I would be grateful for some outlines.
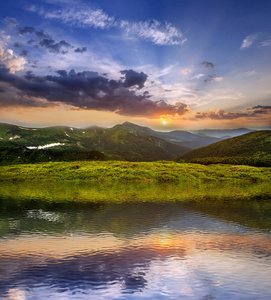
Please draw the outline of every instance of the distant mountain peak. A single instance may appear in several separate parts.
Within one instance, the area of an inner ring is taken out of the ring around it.
[[[148,127],[141,126],[128,121],[125,122],[119,125],[124,126],[126,126],[140,128],[146,128]]]
[[[125,122],[121,124],[118,124],[112,127],[112,129],[119,129],[130,130],[139,132],[148,130],[149,131],[153,131],[150,128],[141,126],[128,121]]]

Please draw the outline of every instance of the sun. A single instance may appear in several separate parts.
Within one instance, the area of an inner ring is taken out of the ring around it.
[[[163,120],[162,123],[163,125],[167,125],[167,121]]]

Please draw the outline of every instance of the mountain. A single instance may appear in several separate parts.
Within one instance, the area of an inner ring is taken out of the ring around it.
[[[15,147],[19,146],[34,150],[50,149],[62,151],[67,150],[77,151],[82,150],[86,151],[95,150],[102,152],[110,159],[116,159],[132,161],[150,161],[171,159],[190,150],[189,148],[174,144],[157,137],[149,135],[137,135],[118,128],[104,129],[106,128],[93,127],[81,129],[70,127],[28,128],[14,125],[4,124],[0,124],[0,147]]]
[[[193,150],[186,153],[176,160],[184,159],[186,161],[190,161],[194,159],[202,158],[221,157],[241,157],[264,158],[271,159],[271,130],[262,130],[248,133],[243,135],[228,139],[212,144],[208,146]]]
[[[177,130],[166,132],[155,131],[147,127],[140,126],[129,122],[117,125],[112,128],[108,128],[92,127],[84,129],[80,129],[72,127],[66,127],[29,128],[20,126],[5,124],[0,124],[0,148],[11,147],[25,147],[30,150],[45,150],[46,149],[62,151],[90,151],[95,150],[103,153],[110,159],[115,159],[133,161],[150,161],[171,159],[177,156],[183,155],[187,152],[192,153],[192,158],[194,152],[188,152],[192,149],[212,144],[213,145],[219,144],[220,139],[203,135],[207,133],[214,135],[220,136],[240,133],[249,130],[244,128],[229,130],[208,130],[198,131],[199,134],[192,133],[187,131]],[[214,153],[223,153],[231,148],[223,143],[221,147],[225,150],[214,151]],[[204,157],[204,148],[200,148],[200,152],[195,151],[203,156],[196,157]],[[39,156],[42,152],[35,151],[35,155]],[[213,152],[208,152],[209,157]],[[234,151],[239,155],[237,149]],[[246,152],[240,150],[241,154]],[[70,153],[70,158],[74,155]],[[257,134],[257,132],[250,132]]]
[[[222,139],[226,139],[237,136],[245,134],[251,132],[255,131],[245,128],[239,128],[237,129],[206,129],[194,131],[192,132],[198,135],[212,137]]]
[[[111,159],[124,159],[130,161],[149,161],[169,159],[174,158],[175,153],[184,153],[190,150],[190,149],[170,143],[160,138],[153,136],[145,135],[147,136],[142,136],[133,134],[120,129],[103,129],[99,128],[92,131],[91,136],[85,137],[81,139],[81,144],[88,149],[94,149],[105,152]]]
[[[113,129],[123,130],[127,132],[132,133],[136,135],[142,135],[140,136],[149,135],[154,136],[165,140],[172,143],[186,147],[191,149],[195,149],[201,147],[220,141],[221,140],[217,138],[194,134],[187,131],[177,130],[166,132],[155,131],[147,127],[143,127],[129,122],[125,122],[125,123],[114,126]]]

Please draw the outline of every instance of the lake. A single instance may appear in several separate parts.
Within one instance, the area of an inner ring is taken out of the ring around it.
[[[166,204],[144,203],[111,204],[103,205],[64,205],[58,204],[25,206],[7,205],[2,202],[0,220],[0,298],[17,300],[68,299],[198,299],[206,300],[217,299],[271,299],[271,220],[270,205],[265,202],[252,202],[248,208],[241,205],[227,205],[170,203]]]

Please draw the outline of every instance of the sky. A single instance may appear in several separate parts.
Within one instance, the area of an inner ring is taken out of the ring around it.
[[[245,127],[260,129],[271,128],[271,0],[136,0],[112,0],[86,1],[80,0],[10,0],[0,2],[0,122],[36,127],[63,125],[78,127],[99,126],[108,127],[127,121],[161,130],[180,129],[231,128]]]

